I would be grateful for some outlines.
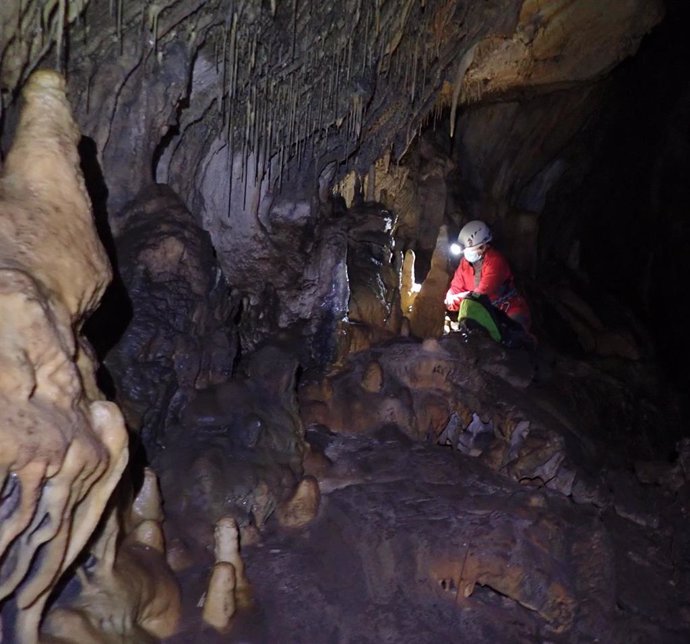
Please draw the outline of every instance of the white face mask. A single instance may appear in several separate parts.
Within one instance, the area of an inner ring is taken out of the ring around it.
[[[468,248],[464,250],[464,256],[467,261],[471,263],[478,261],[482,257],[482,253],[478,249],[474,248]]]

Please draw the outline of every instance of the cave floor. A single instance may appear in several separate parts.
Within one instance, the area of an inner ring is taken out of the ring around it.
[[[238,611],[228,632],[219,634],[202,625],[197,603],[205,588],[209,568],[190,568],[181,575],[185,608],[182,630],[167,642],[330,643],[523,642],[690,642],[689,564],[690,538],[685,513],[690,504],[690,491],[684,486],[665,508],[655,508],[663,517],[662,525],[646,526],[622,517],[612,510],[576,503],[555,491],[518,484],[492,471],[476,459],[447,448],[416,442],[390,429],[373,436],[342,436],[321,429],[308,432],[309,441],[320,446],[334,465],[320,481],[323,497],[318,517],[302,530],[288,531],[269,521],[261,541],[242,550],[253,592],[254,607]]]

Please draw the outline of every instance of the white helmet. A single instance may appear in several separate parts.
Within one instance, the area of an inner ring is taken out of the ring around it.
[[[492,239],[491,231],[486,223],[480,220],[473,220],[464,225],[458,236],[458,243],[465,249],[481,245],[490,242]]]

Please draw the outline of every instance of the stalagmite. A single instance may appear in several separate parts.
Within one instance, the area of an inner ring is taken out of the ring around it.
[[[375,201],[375,187],[376,169],[374,164],[372,164],[369,169],[368,173],[366,191],[366,201]]]
[[[240,555],[239,530],[234,517],[224,517],[217,522],[214,530],[215,546],[214,552],[216,559],[216,563],[223,562],[232,564],[235,570],[235,597],[238,607],[245,607],[251,604],[251,588],[245,574],[244,563]]]
[[[131,523],[135,525],[140,522],[150,520],[162,522],[164,517],[162,509],[162,502],[157,477],[154,471],[147,466],[144,470],[144,477],[142,485],[133,503],[131,514]]]
[[[414,301],[417,294],[414,289],[414,276],[415,254],[412,249],[408,249],[405,253],[401,275],[401,284],[400,291],[402,312],[404,316],[409,316],[413,308]]]
[[[166,553],[165,542],[161,524],[154,520],[148,519],[139,523],[127,536],[127,541],[138,543],[153,549],[165,556]]]
[[[420,338],[438,337],[442,336],[445,312],[443,301],[448,284],[448,274],[446,269],[447,259],[448,235],[446,226],[441,226],[431,261],[431,267],[419,293],[415,299],[410,316],[410,327],[413,334]]]
[[[306,476],[301,481],[292,497],[286,502],[282,504],[277,508],[276,513],[277,518],[281,526],[289,528],[298,528],[302,527],[314,519],[318,512],[321,497],[318,482],[314,477]]]
[[[234,566],[226,562],[219,562],[214,565],[205,598],[203,608],[202,617],[205,622],[221,632],[227,628],[236,610],[235,594],[236,586],[236,575]]]

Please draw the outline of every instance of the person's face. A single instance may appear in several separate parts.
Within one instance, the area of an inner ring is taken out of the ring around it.
[[[482,245],[465,250],[465,257],[470,263],[474,263],[482,259],[485,253],[487,248],[487,244],[482,244]]]

